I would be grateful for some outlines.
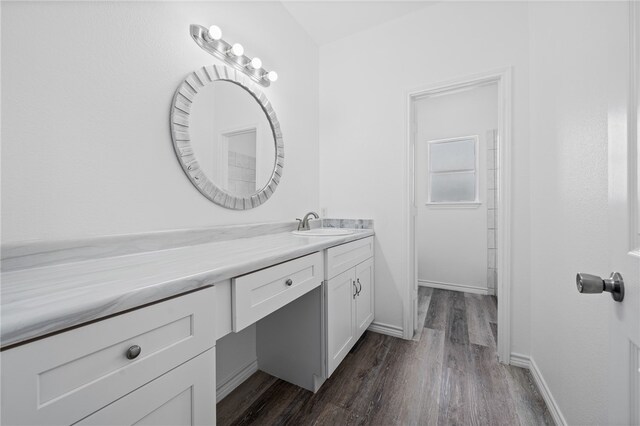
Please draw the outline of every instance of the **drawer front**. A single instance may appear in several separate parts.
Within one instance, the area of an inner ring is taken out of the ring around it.
[[[358,240],[327,249],[327,280],[353,267],[367,259],[373,257],[374,251],[374,237],[369,237]]]
[[[215,288],[211,287],[94,323],[2,352],[2,424],[70,424],[101,408],[215,345]],[[127,351],[135,345],[142,349],[135,359],[127,359]]]
[[[152,426],[165,425],[180,426],[203,425],[212,425],[216,424],[215,385],[215,349],[211,349],[129,394],[79,422],[77,425],[87,426],[92,425],[147,425]]]
[[[296,259],[242,276],[232,279],[233,332],[237,332],[243,329],[308,292],[321,284],[323,279],[323,254],[319,252]]]

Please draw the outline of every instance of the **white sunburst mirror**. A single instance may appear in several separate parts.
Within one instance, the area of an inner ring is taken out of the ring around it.
[[[276,114],[268,99],[251,80],[236,70],[220,65],[211,65],[203,67],[188,75],[177,89],[173,98],[170,125],[174,148],[183,170],[191,182],[203,195],[216,204],[230,209],[245,210],[259,206],[272,196],[282,176],[284,161],[284,150],[282,134]]]

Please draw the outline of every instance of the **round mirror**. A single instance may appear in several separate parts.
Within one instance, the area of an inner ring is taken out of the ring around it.
[[[175,150],[186,174],[199,191],[212,201],[227,208],[240,209],[254,208],[266,201],[275,190],[281,176],[283,164],[283,143],[276,115],[266,97],[240,73],[223,66],[207,66],[189,75],[179,87],[174,97],[171,121],[171,128]]]

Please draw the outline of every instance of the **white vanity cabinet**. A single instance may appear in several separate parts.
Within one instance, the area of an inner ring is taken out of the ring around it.
[[[331,375],[353,346],[372,322],[374,317],[374,264],[373,260],[374,244],[373,236],[327,249],[326,259],[326,308],[327,352],[327,378]]]
[[[215,380],[215,350],[213,348],[170,371],[77,423],[84,426],[95,425],[141,425],[158,426],[162,425],[173,426],[202,425],[215,425],[215,387],[211,385]]]
[[[215,311],[215,287],[209,287],[82,326],[6,350],[1,353],[2,383],[2,424],[12,425],[29,424],[72,424],[80,421],[84,424],[211,424],[215,424]]]
[[[355,334],[356,340],[361,337],[372,322],[374,317],[374,267],[373,256],[355,267],[357,291],[355,301]]]

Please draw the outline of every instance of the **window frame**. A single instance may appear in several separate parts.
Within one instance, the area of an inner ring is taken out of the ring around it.
[[[459,137],[431,140],[427,140],[427,169],[426,173],[427,195],[425,205],[429,207],[462,208],[476,208],[481,205],[480,196],[480,172],[479,167],[480,163],[479,140],[479,135],[470,135]],[[468,173],[473,171],[475,174],[475,197],[473,201],[451,201],[435,202],[431,200],[432,192],[432,175],[439,174]],[[473,141],[475,161],[475,169],[470,169],[450,170],[434,172],[431,169],[431,149],[433,145],[465,141],[469,141]]]

